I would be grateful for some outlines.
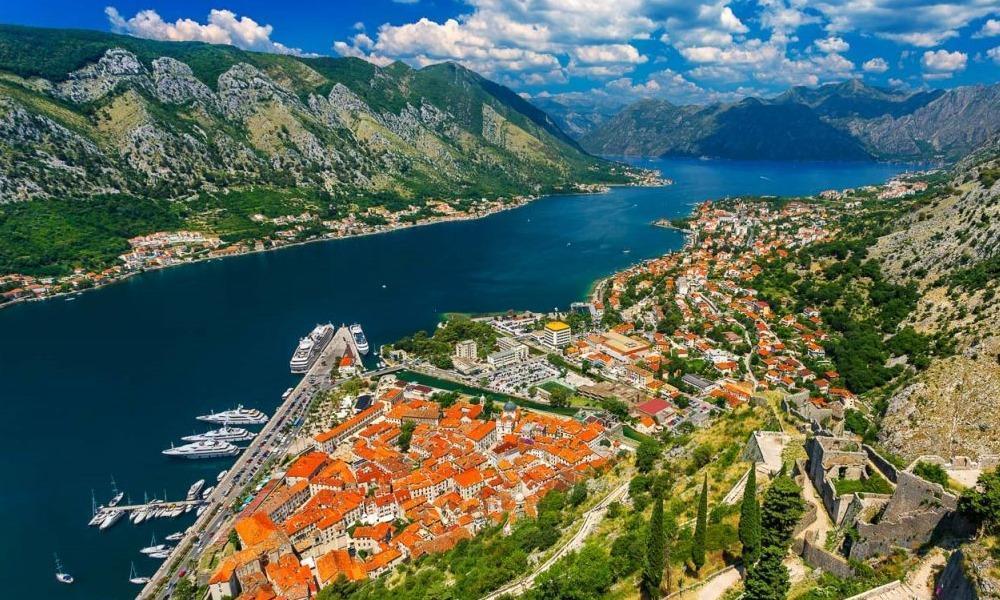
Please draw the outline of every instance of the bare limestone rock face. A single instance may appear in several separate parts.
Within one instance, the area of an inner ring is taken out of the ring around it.
[[[884,418],[880,441],[892,451],[910,458],[924,454],[935,454],[948,458],[958,455],[976,457],[1000,453],[1000,354],[1000,338],[992,338],[969,356],[959,355],[937,361],[913,383],[905,387],[890,398],[888,409]]]
[[[218,93],[221,110],[230,119],[244,120],[254,113],[260,106],[271,103],[279,103],[290,107],[305,110],[302,102],[289,90],[283,87],[252,65],[241,63],[232,67],[218,78]]]
[[[115,191],[121,182],[108,156],[93,142],[44,115],[35,113],[13,99],[0,96],[0,203],[28,200],[55,192],[82,189],[92,193]],[[44,165],[44,168],[30,169],[20,157],[25,157],[33,163]]]
[[[56,95],[64,99],[79,103],[96,101],[106,96],[121,85],[132,85],[152,92],[151,82],[148,71],[134,54],[121,48],[113,48],[106,51],[97,63],[88,65],[70,74],[68,79],[56,86]]]
[[[153,78],[157,97],[163,102],[173,104],[183,104],[194,102],[209,108],[217,108],[217,102],[213,92],[206,84],[196,78],[188,65],[170,57],[161,57],[153,61]]]

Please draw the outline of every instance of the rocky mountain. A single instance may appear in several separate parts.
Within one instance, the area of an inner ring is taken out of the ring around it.
[[[932,361],[931,365],[890,395],[879,439],[890,449],[909,458],[925,454],[937,454],[944,457],[1000,454],[1000,288],[1000,139],[996,139],[962,161],[946,176],[951,180],[946,192],[920,205],[897,223],[893,231],[879,239],[870,254],[882,264],[884,272],[897,282],[914,282],[920,293],[916,310],[904,325],[912,325],[918,333],[942,337],[954,344],[954,355]]]
[[[120,193],[169,198],[184,197],[202,191],[251,185],[322,190],[336,199],[378,194],[401,199],[474,197],[537,192],[577,182],[616,181],[612,166],[587,154],[545,114],[510,90],[452,63],[415,70],[398,62],[383,68],[353,58],[305,58],[254,53],[228,46],[151,41],[99,32],[0,26],[0,203],[40,198]]]
[[[665,101],[642,99],[580,137],[582,147],[597,154],[656,156],[663,155],[805,160],[955,160],[971,151],[1000,129],[1000,84],[911,93],[880,89],[856,80],[814,88],[796,87],[772,99],[747,98],[740,102],[695,106],[676,106]]]
[[[546,113],[558,127],[575,139],[579,139],[588,132],[604,124],[622,109],[625,104],[614,98],[600,97],[582,94],[537,95],[530,98],[530,102]]]

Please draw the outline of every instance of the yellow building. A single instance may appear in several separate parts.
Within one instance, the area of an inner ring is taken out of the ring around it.
[[[561,347],[567,345],[571,342],[571,329],[569,325],[561,321],[551,321],[545,325],[543,333],[545,343],[554,347]]]

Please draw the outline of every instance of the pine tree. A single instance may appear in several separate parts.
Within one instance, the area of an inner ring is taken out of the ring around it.
[[[647,554],[642,575],[641,583],[643,596],[647,598],[659,598],[659,591],[664,569],[664,545],[663,502],[662,497],[658,495],[655,499],[649,524],[649,529],[647,535]]]
[[[745,566],[749,568],[756,560],[760,552],[761,534],[761,510],[756,495],[757,491],[756,480],[756,466],[752,465],[749,472],[743,495],[739,525],[739,538],[743,548],[743,561]]]
[[[691,558],[696,570],[700,570],[705,565],[705,554],[707,521],[708,503],[708,495],[707,474],[704,479],[697,515],[691,554]]]

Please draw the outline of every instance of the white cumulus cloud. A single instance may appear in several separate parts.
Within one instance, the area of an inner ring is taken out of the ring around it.
[[[300,49],[289,47],[270,39],[273,29],[271,25],[261,25],[248,16],[240,17],[230,10],[211,9],[206,23],[200,23],[192,19],[184,18],[172,22],[164,21],[155,10],[142,10],[126,20],[114,6],[107,6],[104,12],[115,31],[143,38],[168,41],[199,41],[208,43],[232,45],[248,50],[284,54],[304,55]]]
[[[866,61],[862,65],[862,69],[867,72],[876,73],[883,73],[887,71],[889,67],[887,61],[879,56]]]
[[[968,58],[967,54],[958,51],[950,52],[944,49],[935,51],[925,51],[922,56],[921,63],[925,70],[924,79],[943,79],[951,77],[954,72],[965,70]]]
[[[981,38],[986,37],[992,37],[1000,35],[1000,20],[994,19],[989,19],[984,23],[982,27],[973,37]]]
[[[1000,65],[1000,46],[999,46],[987,50],[986,54],[996,64]]]
[[[847,51],[850,47],[846,41],[839,37],[831,37],[824,39],[817,39],[814,43],[821,52],[828,53],[842,53]]]
[[[649,39],[658,25],[645,11],[645,0],[489,0],[469,0],[470,12],[441,22],[423,18],[415,22],[396,25],[387,23],[379,28],[372,47],[366,48],[351,41],[337,42],[333,48],[340,54],[373,58],[390,56],[420,66],[446,61],[457,61],[472,69],[507,83],[541,83],[565,80],[569,73],[598,78],[617,77],[648,60],[628,41]]]
[[[819,0],[810,6],[824,15],[827,21],[826,28],[830,33],[862,31],[903,44],[921,47],[933,47],[959,35],[957,31],[978,19],[992,15],[1000,11],[1000,3],[996,0]]]

